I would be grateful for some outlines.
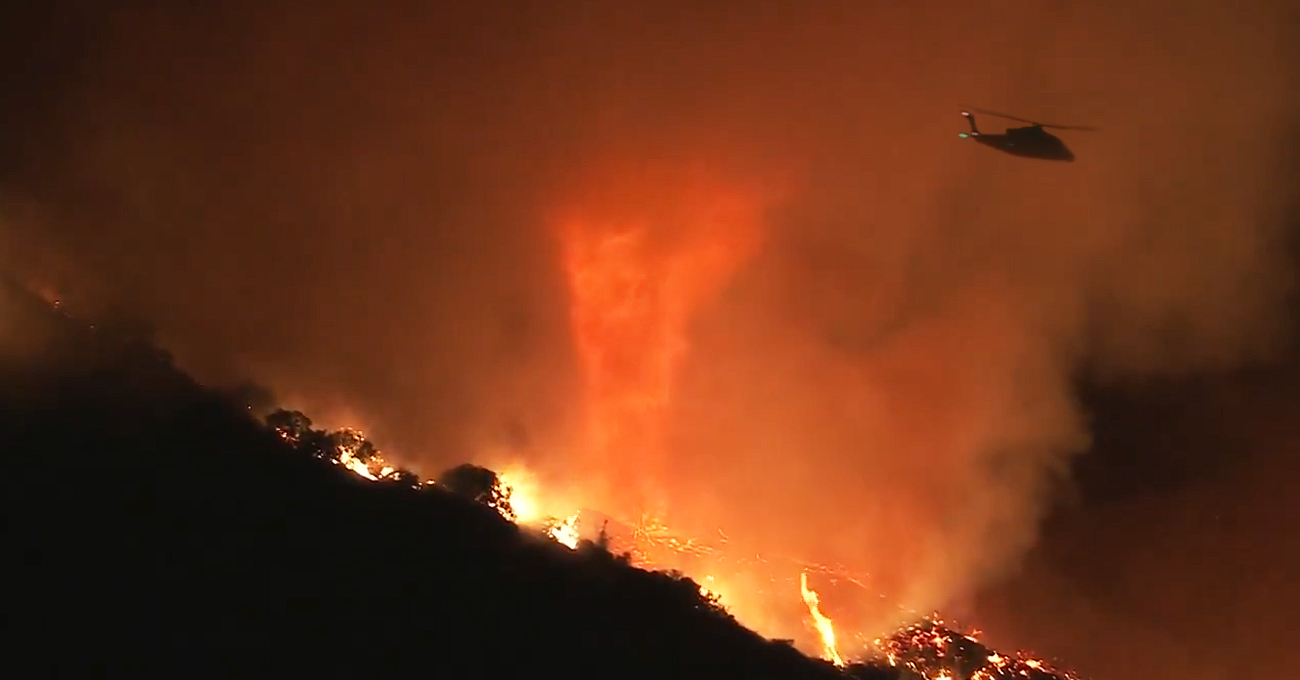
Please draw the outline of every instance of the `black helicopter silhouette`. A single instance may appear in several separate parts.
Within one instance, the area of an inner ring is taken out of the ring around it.
[[[968,133],[959,133],[959,137],[964,139],[968,138],[995,149],[1017,156],[1047,160],[1070,162],[1076,160],[1073,152],[1057,137],[1047,132],[1045,128],[1082,131],[1095,131],[1095,128],[1044,124],[1004,114],[973,108],[961,110],[961,115],[967,119],[972,130]],[[1027,127],[1007,128],[1005,134],[985,134],[980,132],[976,125],[972,111],[1029,124]]]

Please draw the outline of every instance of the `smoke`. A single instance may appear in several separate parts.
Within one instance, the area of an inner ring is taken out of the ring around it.
[[[1079,465],[1075,476],[1085,502],[1058,514],[1023,565],[1021,574],[980,594],[979,622],[991,645],[1010,643],[1069,660],[1082,677],[1133,679],[1172,674],[1193,679],[1261,675],[1294,666],[1300,656],[1292,646],[1277,644],[1267,631],[1286,629],[1300,598],[1285,582],[1300,565],[1300,550],[1273,538],[1296,520],[1296,499],[1282,490],[1295,476],[1297,432],[1293,415],[1298,401],[1295,354],[1280,370],[1163,381],[1127,392],[1123,409],[1110,405],[1098,408],[1092,425],[1099,448]],[[1126,475],[1103,474],[1117,463],[1128,469]]]
[[[720,525],[758,546],[869,570],[886,603],[853,614],[880,623],[894,604],[936,607],[1009,568],[1033,540],[1071,456],[1087,448],[1089,428],[1071,387],[1083,369],[1108,379],[1229,368],[1269,359],[1286,339],[1291,272],[1281,244],[1285,193],[1279,145],[1297,96],[1287,51],[1297,36],[1283,9],[1197,2],[1081,5],[1024,2],[940,12],[922,5],[750,3],[704,9],[685,3],[460,6],[296,10],[271,4],[123,9],[91,28],[73,79],[65,67],[38,114],[20,120],[32,139],[6,174],[50,208],[39,229],[5,229],[8,261],[53,251],[84,295],[124,302],[152,321],[180,362],[208,381],[254,378],[327,423],[356,425],[423,474],[507,448],[551,475],[601,476],[590,450],[590,370],[573,330],[573,285],[555,215],[593,215],[660,233],[663,258],[688,255],[722,233],[698,192],[746,189],[761,247],[744,248],[701,290],[671,316],[677,353],[654,468],[673,518],[703,532]],[[1101,132],[1061,134],[1080,160],[1062,166],[1017,159],[959,140],[958,101]],[[712,179],[685,191],[672,177],[704,163]]]

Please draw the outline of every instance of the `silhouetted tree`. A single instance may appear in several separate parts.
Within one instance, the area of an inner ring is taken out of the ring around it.
[[[364,463],[368,463],[378,455],[376,447],[359,432],[348,428],[344,428],[328,434],[328,458],[336,460],[346,454]]]
[[[341,453],[334,434],[312,428],[312,420],[301,412],[278,409],[266,417],[267,426],[300,453],[313,457],[336,461]]]
[[[496,472],[486,468],[467,463],[453,468],[443,473],[437,480],[437,484],[453,493],[490,507],[512,521],[518,519],[510,503],[511,489],[502,483]]]
[[[312,422],[310,418],[301,412],[282,409],[278,409],[266,416],[265,422],[268,427],[279,435],[286,441],[296,446],[300,444],[310,435]]]

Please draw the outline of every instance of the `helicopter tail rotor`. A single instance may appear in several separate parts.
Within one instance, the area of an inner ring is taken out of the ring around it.
[[[973,122],[971,111],[1024,123],[1038,127],[1055,129],[1079,131],[1097,131],[1097,128],[1082,126],[1073,126],[1050,124],[1042,123],[1002,113],[970,107],[965,107],[961,114]]]

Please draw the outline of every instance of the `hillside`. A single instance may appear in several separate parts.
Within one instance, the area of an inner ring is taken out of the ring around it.
[[[242,675],[387,677],[415,672],[461,676],[534,675],[648,677],[843,678],[846,672],[747,630],[701,594],[698,585],[682,576],[639,570],[587,541],[574,550],[515,526],[490,507],[409,477],[373,483],[294,444],[248,415],[246,398],[207,389],[176,370],[165,353],[113,330],[70,319],[10,283],[0,295],[0,417],[11,462],[8,515],[21,574],[14,580],[17,649],[50,650],[33,656],[41,675]],[[856,677],[900,677],[890,665],[849,667]]]

